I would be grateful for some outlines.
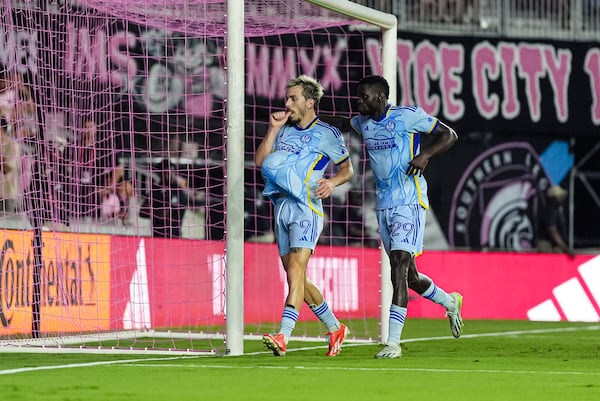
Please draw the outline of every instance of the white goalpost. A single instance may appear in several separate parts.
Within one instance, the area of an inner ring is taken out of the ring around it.
[[[0,183],[0,236],[3,246],[0,256],[0,351],[215,354],[243,355],[245,340],[276,327],[286,286],[273,238],[271,205],[261,196],[263,181],[253,163],[253,153],[267,126],[270,111],[281,108],[286,81],[304,72],[320,80],[327,91],[319,109],[328,114],[351,114],[353,87],[362,76],[372,73],[383,74],[391,85],[390,101],[395,102],[397,75],[397,18],[349,1],[219,0],[74,0],[40,1],[0,0],[0,126],[3,168]],[[351,341],[385,341],[391,288],[387,258],[378,245],[372,210],[374,195],[361,144],[349,136],[348,141],[357,175],[325,204],[326,226],[308,270],[342,320],[353,321]],[[323,340],[312,316],[303,312],[297,331],[300,338]]]
[[[244,315],[244,246],[243,229],[244,193],[243,189],[244,179],[244,147],[244,78],[245,74],[244,63],[244,13],[243,0],[228,0],[227,29],[228,44],[227,49],[227,58],[229,62],[227,74],[228,80],[227,139],[228,146],[227,157],[227,169],[228,173],[227,188],[228,199],[227,208],[227,245],[230,250],[227,257],[227,296],[226,300],[227,310],[226,342],[228,355],[243,355]]]

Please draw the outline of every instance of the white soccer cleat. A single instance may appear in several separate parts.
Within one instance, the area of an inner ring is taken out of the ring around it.
[[[450,327],[452,334],[455,338],[459,338],[462,332],[463,324],[461,314],[461,310],[463,301],[463,297],[459,292],[454,292],[449,294],[454,300],[453,307],[447,310],[446,314],[449,319]]]
[[[374,358],[381,359],[392,359],[401,357],[401,353],[402,354],[400,345],[395,343],[388,343],[382,350],[375,354]]]

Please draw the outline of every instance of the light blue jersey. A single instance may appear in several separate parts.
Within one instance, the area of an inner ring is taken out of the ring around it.
[[[323,217],[323,210],[322,201],[314,196],[313,192],[318,186],[317,181],[323,177],[326,167],[331,160],[336,166],[348,160],[349,156],[342,134],[338,129],[321,121],[317,117],[305,128],[301,128],[295,125],[284,125],[278,134],[274,144],[273,152],[264,159],[261,166],[261,170],[265,183],[264,195],[274,199],[280,196],[290,197],[307,206],[319,215]]]
[[[385,209],[405,205],[414,205],[418,204],[427,209],[429,205],[427,194],[427,183],[423,176],[416,175],[406,176],[410,161],[420,153],[420,134],[431,134],[435,129],[438,123],[437,118],[430,116],[421,107],[408,107],[388,106],[382,117],[378,120],[374,120],[368,116],[359,115],[351,118],[351,125],[356,132],[362,136],[376,181],[376,209]]]

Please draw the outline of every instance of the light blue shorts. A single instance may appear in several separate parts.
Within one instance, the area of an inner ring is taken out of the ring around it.
[[[387,209],[377,210],[377,217],[381,239],[388,256],[392,250],[402,250],[410,253],[414,256],[421,254],[423,250],[423,239],[424,237],[426,212],[424,208],[419,205],[406,205]]]
[[[317,214],[306,205],[295,201],[293,198],[276,198],[274,211],[275,217],[275,234],[280,256],[288,255],[291,248],[307,248],[314,251],[320,235],[323,229],[323,217]]]

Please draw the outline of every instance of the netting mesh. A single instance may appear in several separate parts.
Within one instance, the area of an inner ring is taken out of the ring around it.
[[[225,322],[226,158],[225,138],[226,96],[226,3],[221,1],[89,1],[24,2],[4,0],[0,15],[0,113],[2,117],[3,209],[5,256],[0,277],[0,336],[7,339],[129,330],[206,331],[220,333]],[[285,82],[301,73],[317,77],[327,92],[320,106],[322,113],[349,115],[352,86],[367,73],[378,72],[379,33],[348,29],[349,20],[303,2],[244,2],[246,39],[244,237],[250,246],[245,257],[247,321],[265,332],[278,320],[285,282],[274,245],[271,205],[262,196],[263,182],[253,162],[254,151],[267,129],[269,112],[283,108]],[[366,259],[377,270],[378,254],[369,178],[357,138],[347,138],[357,173],[354,180],[343,187],[326,203],[327,221],[320,245],[341,245],[336,252],[327,247],[308,269],[341,317],[374,318],[378,314],[377,281],[358,279]],[[358,302],[358,292],[370,294],[375,301],[363,305]],[[160,347],[154,339],[142,346]]]
[[[123,18],[141,25],[202,36],[223,37],[227,30],[227,1],[209,0],[138,1],[100,0],[101,1],[78,2],[106,14]],[[349,19],[339,14],[302,1],[267,1],[253,0],[243,2],[245,15],[244,28],[245,36],[259,36],[306,31],[331,26],[337,26],[348,23]]]

